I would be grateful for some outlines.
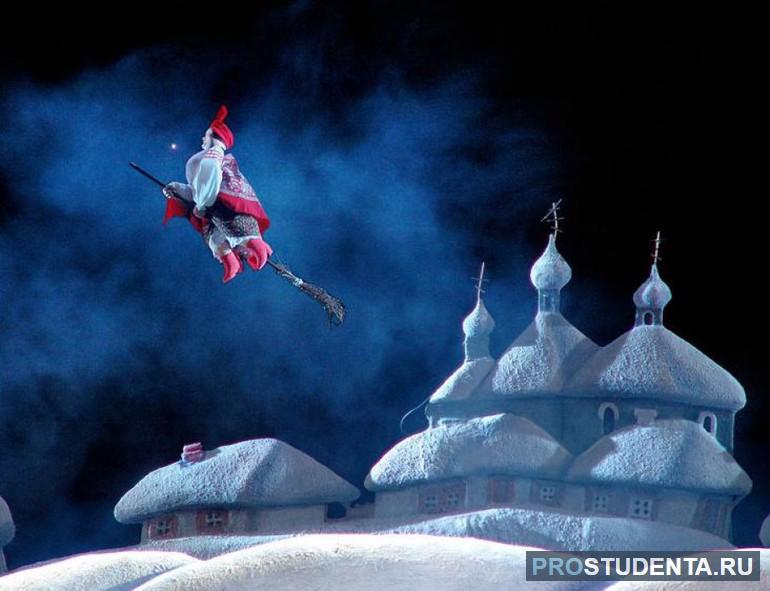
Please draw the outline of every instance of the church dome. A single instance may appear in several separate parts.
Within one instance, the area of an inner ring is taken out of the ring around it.
[[[479,298],[475,307],[471,312],[464,320],[462,324],[464,334],[466,338],[483,337],[490,335],[495,328],[495,324],[494,320],[486,308],[481,298]]]
[[[666,283],[661,279],[658,272],[657,265],[653,264],[651,270],[649,278],[638,288],[633,297],[633,301],[637,308],[657,309],[661,310],[669,303],[672,298],[672,294],[670,289]]]
[[[571,268],[555,247],[555,235],[551,234],[546,248],[542,255],[538,258],[531,268],[530,277],[532,283],[539,290],[560,290],[571,280]]]

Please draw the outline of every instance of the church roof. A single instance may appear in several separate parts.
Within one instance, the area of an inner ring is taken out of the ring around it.
[[[725,448],[697,422],[681,419],[652,421],[649,425],[634,425],[606,435],[587,450],[577,457],[567,473],[567,481],[586,483],[621,484],[628,486],[656,487],[744,496],[751,490],[751,480]]]
[[[495,360],[490,357],[484,357],[477,359],[464,361],[436,390],[432,395],[429,402],[433,404],[451,401],[465,400],[469,398],[495,365]]]
[[[734,410],[742,408],[746,402],[745,392],[737,380],[725,370],[697,349],[663,326],[642,326],[635,327],[592,355],[569,382],[566,389],[580,395],[608,396],[654,399]]]
[[[279,440],[266,438],[246,441],[207,451],[201,460],[192,462],[176,462],[149,473],[121,498],[114,510],[115,518],[122,523],[138,523],[152,516],[179,509],[210,506],[227,507],[280,506],[322,504],[332,502],[349,502],[361,495],[358,489],[306,454]]]
[[[546,393],[555,394],[560,392],[566,380],[598,347],[560,314],[553,312],[540,312],[527,328],[501,356],[496,365],[479,389],[480,393],[485,397],[526,397]]]
[[[563,474],[572,457],[552,436],[527,419],[510,414],[496,414],[463,421],[445,423],[405,438],[384,454],[371,470],[365,481],[366,488],[375,491],[393,489],[479,474],[504,474],[558,478]]]

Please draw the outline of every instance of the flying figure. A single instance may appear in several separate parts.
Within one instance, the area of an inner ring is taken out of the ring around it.
[[[172,182],[165,185],[161,191],[167,199],[164,223],[173,217],[185,217],[201,235],[213,255],[224,267],[223,282],[227,283],[243,270],[245,261],[255,272],[262,269],[274,251],[262,236],[271,224],[254,190],[240,170],[234,156],[228,152],[234,145],[234,135],[225,122],[228,112],[227,107],[222,105],[202,138],[201,151],[193,155],[186,163],[185,172],[187,183]]]

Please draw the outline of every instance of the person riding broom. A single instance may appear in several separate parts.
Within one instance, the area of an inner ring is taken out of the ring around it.
[[[167,199],[163,224],[173,217],[185,217],[200,234],[215,258],[221,262],[224,268],[223,282],[227,283],[243,270],[243,260],[256,271],[264,267],[273,250],[263,238],[263,233],[268,229],[270,222],[254,190],[239,169],[236,159],[231,153],[226,153],[234,146],[234,135],[225,122],[228,112],[227,107],[222,105],[202,138],[201,151],[193,155],[186,163],[185,172],[187,183],[173,182],[167,184],[162,190]]]

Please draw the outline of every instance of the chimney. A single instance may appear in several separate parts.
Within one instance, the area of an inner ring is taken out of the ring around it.
[[[183,450],[181,456],[182,461],[188,463],[193,463],[202,460],[206,455],[201,442],[195,442],[197,443],[188,444],[183,446]]]

